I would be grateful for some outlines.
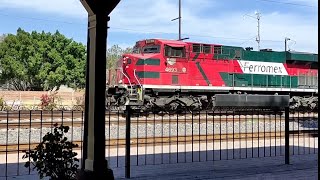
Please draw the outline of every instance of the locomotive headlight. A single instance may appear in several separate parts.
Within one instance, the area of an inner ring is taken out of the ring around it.
[[[123,64],[127,64],[127,61],[128,57],[123,57]]]
[[[122,59],[123,63],[123,65],[126,65],[131,64],[132,59],[131,61],[130,57],[123,57],[123,61]]]

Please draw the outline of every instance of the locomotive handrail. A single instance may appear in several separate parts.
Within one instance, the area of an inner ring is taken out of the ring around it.
[[[127,78],[130,85],[130,94],[132,94],[132,86],[131,82],[129,78],[123,71],[123,69],[121,69],[121,73]]]
[[[136,75],[136,69],[134,69],[134,76],[136,79],[140,86],[141,88],[142,86]]]

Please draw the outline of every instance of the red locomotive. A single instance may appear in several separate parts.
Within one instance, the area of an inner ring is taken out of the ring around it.
[[[263,49],[259,51],[253,51],[249,48],[246,48],[216,44],[207,44],[172,40],[152,39],[138,41],[130,54],[124,54],[120,60],[116,75],[110,76],[107,89],[108,101],[109,105],[121,106],[127,103],[136,101],[141,102],[147,107],[155,107],[165,109],[175,109],[179,106],[183,106],[203,109],[214,106],[215,96],[218,94],[233,94],[280,95],[291,95],[291,107],[300,106],[307,106],[313,109],[317,106],[318,82],[318,55],[310,53],[272,51],[271,49]]]

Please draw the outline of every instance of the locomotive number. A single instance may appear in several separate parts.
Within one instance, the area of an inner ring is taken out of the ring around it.
[[[178,72],[177,68],[169,67],[168,67],[164,69],[166,70],[164,71],[169,72]]]

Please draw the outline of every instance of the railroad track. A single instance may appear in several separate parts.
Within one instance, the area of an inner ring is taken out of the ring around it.
[[[278,119],[272,118],[264,118],[266,119],[260,118],[225,118],[220,120],[219,118],[213,119],[214,118],[203,119],[199,119],[195,118],[193,119],[187,118],[189,119],[132,119],[131,122],[131,126],[139,125],[162,124],[177,124],[175,123],[189,124],[202,123],[200,124],[214,123],[212,122],[219,123],[232,122],[236,123],[249,121],[270,122],[284,122],[284,119],[276,118]],[[22,129],[35,128],[51,128],[56,124],[60,125],[63,124],[64,126],[75,127],[82,127],[84,123],[85,122],[77,120],[69,121],[58,121],[54,120],[52,121],[37,121],[31,122],[33,121],[7,122],[0,122],[0,129],[14,129],[18,128]],[[111,120],[105,122],[106,127],[107,126],[112,125],[125,126],[127,121],[123,120]]]
[[[286,132],[282,131],[280,132],[270,132],[248,133],[241,133],[214,135],[196,135],[163,137],[158,137],[136,138],[131,138],[130,143],[131,141],[131,147],[148,146],[161,146],[171,144],[177,144],[181,143],[185,144],[198,143],[226,142],[230,142],[240,140],[249,140],[249,141],[262,139],[266,140],[271,139],[275,139],[284,138]],[[35,149],[38,143],[32,143],[28,144],[16,144],[0,145],[0,154],[22,153],[23,151]],[[106,140],[105,145],[106,143],[106,148],[124,148],[126,143],[126,139],[112,139],[110,140]],[[296,135],[300,135],[309,136],[313,134],[318,134],[318,130],[314,131],[292,131],[290,136]],[[79,145],[75,150],[81,149],[82,141],[74,141],[72,142]]]
[[[4,111],[0,112],[0,120],[15,119],[47,119],[66,118],[83,118],[84,116],[84,112],[82,111]]]
[[[0,120],[4,121],[12,119],[58,119],[56,118],[63,119],[69,119],[84,118],[84,111],[39,111],[36,110],[32,111],[0,111]],[[200,115],[205,116],[207,115],[208,117],[217,116],[234,116],[245,115],[249,116],[256,115],[272,115],[274,116],[276,114],[269,112],[259,111],[255,114],[256,113],[248,111],[245,113],[241,113],[229,111],[215,111],[213,114],[211,110],[206,113],[200,113]],[[105,116],[107,118],[124,118],[124,114],[121,113],[111,112],[106,111]],[[196,111],[195,113],[191,113],[179,114],[180,115],[175,114],[170,116],[171,117],[173,118],[179,116],[177,117],[192,116],[197,117],[198,113]],[[318,113],[310,112],[312,113],[299,114],[302,119],[303,116],[304,117],[318,117]],[[148,117],[165,117],[169,116],[168,114],[149,114]],[[294,114],[290,114],[291,117],[298,116],[298,112]],[[137,118],[137,114],[133,114],[131,118]],[[147,116],[145,116],[141,116],[138,118],[143,118]],[[276,115],[284,115],[279,113]]]
[[[28,116],[23,117],[21,116],[15,116],[11,115],[4,117],[0,118],[0,124],[3,123],[10,123],[10,121],[15,121],[15,122],[19,121],[21,122],[26,121],[30,122],[39,121],[45,121],[43,122],[51,121],[55,122],[55,121],[59,122],[78,121],[83,121],[84,118],[83,113],[82,115],[60,116],[57,115],[53,116],[49,115],[45,116],[44,115]],[[224,116],[225,115],[219,116],[211,116],[204,114],[205,115],[200,115],[200,119],[206,119],[209,121],[222,119],[224,121],[234,121],[232,120],[238,121],[244,119],[250,120],[251,119],[261,119],[259,120],[266,119],[280,119],[280,117],[280,116],[271,115],[267,116],[259,115],[260,116],[254,115],[255,116],[250,115],[244,116],[234,116],[230,115]],[[177,120],[182,121],[185,119],[194,119],[194,121],[199,120],[199,115],[186,115],[184,116],[160,116],[138,117],[131,117],[132,122],[133,121],[142,121],[146,120],[149,122],[154,120],[158,121],[159,120],[168,120],[173,121],[179,119]],[[294,114],[296,115],[290,115],[290,120],[295,120],[299,117],[299,120],[310,119],[310,118],[317,119],[319,115],[304,115],[300,115]],[[106,122],[125,121],[126,118],[121,116],[115,115],[106,115],[105,118]],[[281,115],[281,119],[284,119],[283,115],[282,117]]]
[[[271,122],[283,122],[284,118],[276,117],[278,118],[272,117],[230,117],[220,117],[222,116],[215,117],[205,116],[203,117],[196,116],[192,117],[176,117],[162,118],[164,117],[158,118],[131,118],[131,125],[156,124],[165,124],[186,123],[196,123],[229,122],[233,122],[235,123],[248,121]],[[73,119],[69,120],[59,119],[49,119],[42,121],[42,119],[34,120],[25,120],[19,119],[14,121],[10,120],[0,121],[0,129],[4,129],[27,128],[51,128],[55,124],[62,124],[66,126],[75,127],[81,127],[84,122],[83,120]],[[111,125],[115,125],[124,126],[126,123],[125,118],[114,117],[116,118],[106,118],[106,126]],[[317,119],[317,117],[309,116],[301,116],[298,121],[302,122],[311,118]],[[290,117],[290,121],[297,121],[296,117]]]
[[[18,128],[22,129],[26,129],[31,127],[32,128],[51,128],[57,123],[59,126],[59,124],[63,124],[64,126],[75,127],[80,127],[84,124],[83,123],[82,121],[67,121],[62,123],[61,120],[60,122],[22,122],[18,123],[14,122],[4,123],[0,123],[0,129],[14,129]]]

